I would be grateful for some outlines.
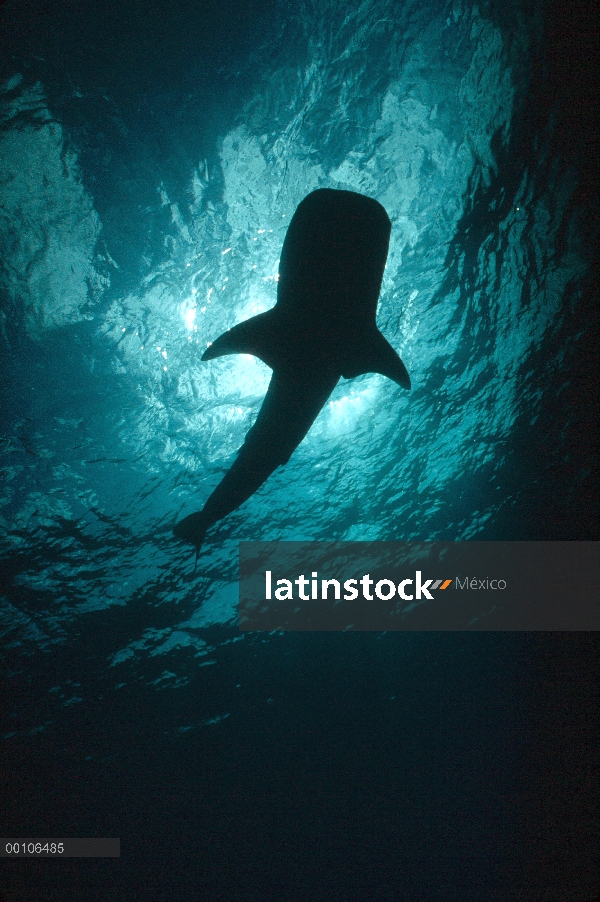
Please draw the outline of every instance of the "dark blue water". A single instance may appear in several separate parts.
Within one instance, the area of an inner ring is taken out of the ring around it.
[[[1,836],[121,836],[120,861],[4,862],[0,879],[7,900],[342,900],[584,902],[598,892],[597,670],[595,634],[239,635],[236,622],[238,541],[246,539],[598,540],[597,421],[598,379],[598,150],[591,5],[512,2],[245,3],[6,2],[0,6],[0,362],[2,387],[0,614],[3,660]],[[412,375],[410,394],[377,375],[341,382],[287,466],[208,536],[195,575],[189,553],[170,536],[176,517],[200,508],[229,466],[260,406],[270,377],[267,367],[250,356],[200,362],[205,346],[230,326],[274,305],[280,246],[297,203],[315,187],[340,187],[376,197],[393,221],[377,323]]]

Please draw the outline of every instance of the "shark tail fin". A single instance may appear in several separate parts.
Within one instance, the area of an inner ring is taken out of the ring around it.
[[[342,372],[343,378],[351,378],[368,373],[378,373],[390,379],[409,391],[411,387],[410,377],[400,357],[380,332],[376,329],[368,332],[364,341],[350,359]]]
[[[274,326],[273,310],[269,310],[237,325],[225,332],[208,347],[202,356],[202,360],[210,360],[220,356],[231,354],[249,354],[257,357],[273,369]]]
[[[207,530],[211,524],[207,520],[201,511],[188,516],[175,525],[173,532],[174,536],[181,541],[193,545],[196,549],[196,561],[197,559],[197,553],[203,542]]]

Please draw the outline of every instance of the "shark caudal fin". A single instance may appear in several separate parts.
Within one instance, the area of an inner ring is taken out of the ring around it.
[[[259,358],[273,370],[274,360],[274,349],[277,343],[277,332],[274,311],[273,309],[240,323],[224,333],[209,346],[202,356],[202,360],[210,360],[220,356],[231,354],[248,354]]]
[[[390,379],[409,391],[411,384],[409,375],[402,361],[396,352],[380,332],[376,329],[368,332],[363,342],[343,367],[342,374],[344,378],[352,378],[369,373],[378,373]]]
[[[197,512],[186,517],[175,525],[173,532],[174,536],[181,541],[195,546],[198,551],[202,544],[207,530],[209,526],[203,512]]]

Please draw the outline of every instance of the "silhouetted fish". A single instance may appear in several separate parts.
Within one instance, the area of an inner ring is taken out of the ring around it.
[[[271,382],[255,423],[249,431],[232,467],[208,499],[202,511],[187,516],[174,527],[174,536],[199,548],[208,528],[237,508],[255,492],[279,466],[284,465],[305,436],[342,375],[347,379],[371,372],[381,373],[408,390],[411,381],[402,361],[376,327],[376,309],[388,251],[391,223],[384,207],[375,200],[353,192],[320,188],[307,196],[298,207],[290,223],[282,248],[276,306],[234,327],[219,337],[207,350],[201,359],[209,360],[222,355],[240,353],[257,356],[273,370]]]

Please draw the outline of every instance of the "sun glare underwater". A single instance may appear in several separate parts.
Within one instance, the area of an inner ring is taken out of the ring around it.
[[[201,664],[206,675],[231,644],[256,641],[236,633],[237,547],[242,540],[577,540],[598,538],[592,398],[597,395],[593,287],[598,204],[589,190],[591,150],[576,129],[572,88],[559,81],[567,71],[584,86],[583,69],[565,62],[568,49],[548,51],[552,4],[372,0],[358,4],[303,1],[270,3],[265,18],[241,11],[236,28],[217,12],[203,29],[204,4],[152,5],[137,37],[122,13],[87,11],[94,41],[61,3],[38,16],[9,2],[0,11],[9,26],[0,93],[0,339],[2,375],[1,591],[0,620],[10,672],[19,680],[34,661],[68,661],[84,635],[102,692],[138,685],[177,694]],[[241,354],[201,362],[202,353],[223,331],[275,305],[281,248],[291,217],[304,196],[321,187],[347,189],[379,200],[392,220],[391,236],[376,325],[405,363],[413,384],[410,393],[375,373],[339,382],[304,441],[251,499],[209,531],[194,575],[193,556],[171,536],[176,520],[200,508],[229,468],[261,406],[272,373],[259,359]],[[6,712],[4,740],[45,734],[65,707],[83,704],[82,665],[58,672],[45,700]],[[227,693],[212,687],[216,703],[194,721],[194,731],[231,715]],[[92,641],[91,623],[113,624]],[[88,57],[78,50],[79,39],[89,42]],[[219,50],[219,28],[230,42]]]
[[[568,457],[583,413],[581,397],[557,404],[554,396],[569,392],[577,347],[587,326],[580,313],[591,266],[582,237],[585,211],[576,203],[579,175],[571,160],[560,159],[546,122],[535,132],[526,98],[531,90],[535,20],[524,17],[511,32],[470,4],[395,5],[373,2],[343,15],[334,3],[319,10],[299,5],[287,28],[286,50],[258,44],[247,63],[245,89],[207,148],[189,169],[174,155],[179,123],[195,100],[191,92],[167,110],[174,123],[166,160],[149,160],[155,135],[139,136],[119,112],[119,96],[91,98],[76,85],[51,108],[48,87],[17,72],[3,83],[0,164],[4,212],[0,232],[4,263],[2,278],[5,399],[2,504],[3,543],[15,591],[48,598],[48,609],[33,622],[5,596],[6,615],[24,637],[37,628],[50,643],[62,620],[147,592],[166,600],[189,592],[186,553],[169,539],[177,514],[199,509],[229,466],[261,405],[271,373],[256,357],[233,356],[202,363],[201,354],[224,330],[274,305],[282,239],[298,202],[316,187],[338,187],[367,194],[383,204],[393,223],[377,318],[378,327],[405,362],[414,387],[408,395],[378,374],[341,382],[294,456],[238,511],[222,522],[202,555],[208,602],[217,585],[235,582],[235,542],[246,539],[441,540],[586,537],[586,523],[570,523],[547,504],[566,472],[563,496],[585,491],[591,463],[580,458],[556,476],[557,460]],[[552,434],[546,389],[564,421]]]

